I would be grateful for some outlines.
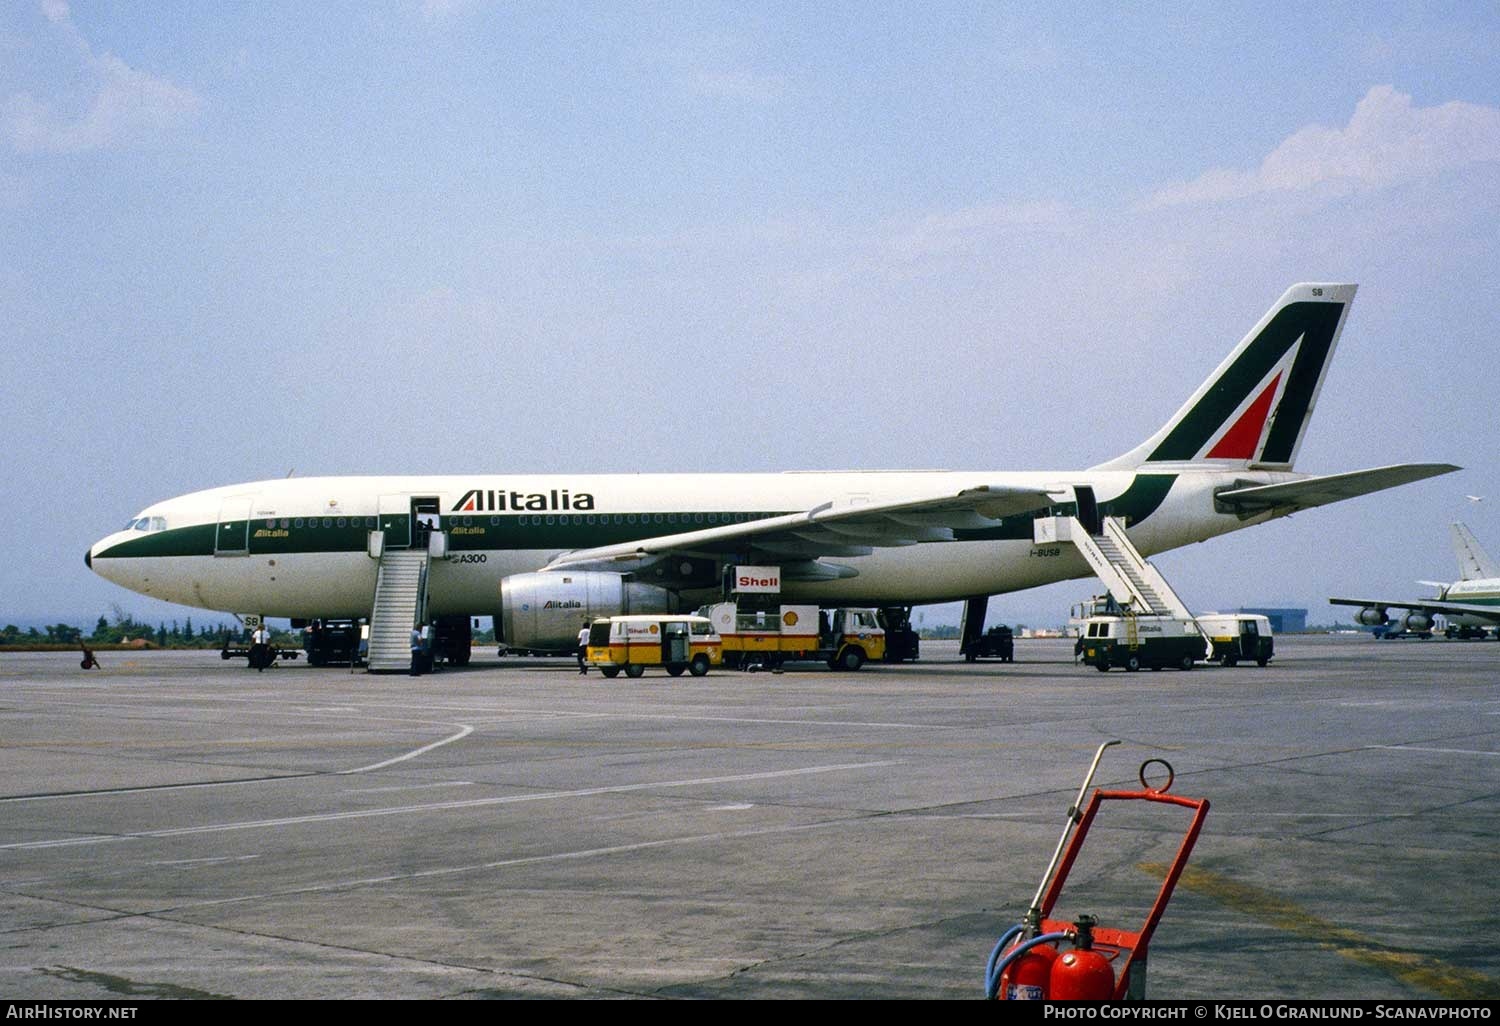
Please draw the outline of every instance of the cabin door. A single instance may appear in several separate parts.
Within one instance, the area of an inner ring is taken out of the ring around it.
[[[249,552],[249,532],[253,497],[246,495],[228,497],[222,500],[216,527],[214,556],[247,556]]]
[[[386,549],[409,548],[411,544],[412,532],[410,496],[404,494],[381,495],[379,499],[379,525],[385,536],[384,545]]]
[[[411,521],[414,533],[414,541],[424,545],[427,537],[440,530],[440,503],[437,497],[427,496],[425,497],[411,497],[410,504]]]
[[[1075,486],[1074,490],[1075,494],[1077,510],[1077,517],[1086,532],[1091,536],[1099,536],[1102,532],[1102,524],[1097,499],[1091,486]]]

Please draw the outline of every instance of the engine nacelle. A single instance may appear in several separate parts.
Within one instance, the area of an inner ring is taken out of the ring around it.
[[[1430,614],[1419,611],[1412,611],[1407,613],[1401,618],[1400,625],[1402,630],[1412,632],[1424,632],[1430,630],[1433,625],[1433,619]]]
[[[1384,609],[1373,607],[1367,607],[1359,610],[1355,617],[1356,622],[1363,625],[1376,626],[1388,623],[1388,617]]]
[[[678,594],[659,587],[627,580],[624,575],[602,572],[535,572],[508,576],[501,581],[501,634],[505,645],[514,648],[570,654],[575,649],[579,628],[597,618],[628,613],[678,612]]]

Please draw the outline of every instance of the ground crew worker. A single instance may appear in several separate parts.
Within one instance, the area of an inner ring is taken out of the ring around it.
[[[586,655],[590,632],[590,628],[586,620],[578,633],[576,653],[580,675],[587,675]]]
[[[410,642],[411,662],[409,676],[419,676],[423,670],[421,665],[423,640],[421,625],[414,623],[410,635]]]
[[[273,660],[269,648],[269,633],[263,621],[252,634],[252,642],[249,657],[249,665],[255,667],[259,673]]]

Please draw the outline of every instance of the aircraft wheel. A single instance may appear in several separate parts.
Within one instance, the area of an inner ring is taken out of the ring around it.
[[[600,672],[607,678],[613,679],[619,675],[621,669],[617,666],[611,666],[607,667],[600,667]]]
[[[666,665],[667,673],[673,677],[679,677],[687,668],[685,664],[675,663]]]
[[[627,676],[632,679],[641,677],[644,671],[644,666],[641,664],[626,664],[624,670]]]
[[[689,670],[692,675],[696,677],[700,677],[706,675],[710,667],[710,659],[701,653],[693,658],[689,666]]]

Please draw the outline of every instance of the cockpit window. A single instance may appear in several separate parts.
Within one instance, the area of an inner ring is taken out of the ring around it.
[[[148,532],[162,531],[166,529],[166,522],[164,517],[158,516],[146,517],[142,516],[131,520],[125,525],[124,530]]]

